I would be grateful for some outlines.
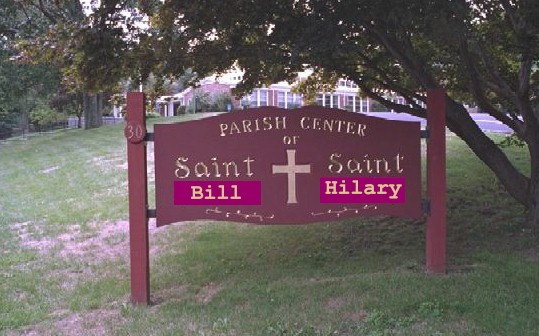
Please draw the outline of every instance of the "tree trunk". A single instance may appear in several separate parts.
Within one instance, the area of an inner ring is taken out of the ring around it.
[[[521,173],[510,161],[498,145],[495,144],[475,123],[462,105],[449,98],[447,117],[447,122],[449,129],[466,142],[472,150],[494,173],[510,195],[527,208],[529,214],[530,224],[539,229],[539,169],[534,170],[535,162],[539,163],[539,142],[534,143],[527,141],[531,159],[532,172],[530,178]]]
[[[88,129],[100,127],[103,123],[102,114],[102,94],[95,94],[83,93],[83,109],[84,125],[84,129]]]

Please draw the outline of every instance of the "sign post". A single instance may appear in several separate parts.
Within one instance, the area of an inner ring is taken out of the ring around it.
[[[446,99],[445,90],[441,89],[436,89],[427,91],[427,125],[429,133],[429,137],[427,141],[427,193],[430,203],[430,210],[427,216],[426,231],[426,267],[427,273],[442,274],[446,272],[446,129]]]
[[[149,304],[150,295],[149,284],[149,252],[148,229],[148,219],[147,166],[145,137],[146,133],[144,102],[144,93],[134,92],[127,95],[127,124],[124,131],[127,141],[128,179],[129,207],[129,224],[131,275],[131,302],[137,304]]]

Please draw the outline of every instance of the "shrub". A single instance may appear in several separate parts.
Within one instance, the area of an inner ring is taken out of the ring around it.
[[[182,115],[186,113],[186,106],[182,105],[183,106],[178,106],[176,109],[175,113],[176,117],[178,115]]]
[[[44,104],[40,104],[31,112],[29,116],[29,120],[34,126],[39,127],[45,127],[53,125],[60,122],[65,122],[67,119],[66,115]]]
[[[162,116],[159,113],[155,112],[147,112],[146,115],[147,118],[158,118]]]
[[[13,128],[8,124],[1,121],[0,122],[0,140],[3,140],[8,138],[12,136]]]
[[[210,96],[210,109],[215,112],[224,112],[228,111],[228,105],[233,106],[232,102],[232,98],[230,94],[225,92],[217,92],[219,93],[215,93]]]

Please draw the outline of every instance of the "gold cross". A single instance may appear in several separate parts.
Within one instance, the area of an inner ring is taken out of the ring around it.
[[[295,155],[296,151],[295,149],[288,149],[287,152],[287,165],[272,165],[272,174],[286,173],[288,178],[288,197],[287,204],[293,204],[297,203],[296,190],[296,174],[303,173],[311,173],[311,164],[296,165]]]

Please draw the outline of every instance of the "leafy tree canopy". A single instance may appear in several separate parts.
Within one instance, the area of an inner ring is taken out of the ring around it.
[[[286,0],[275,1],[257,0],[205,1],[155,0],[103,0],[100,8],[84,26],[56,24],[39,44],[43,50],[48,39],[57,42],[41,54],[51,53],[51,59],[62,60],[67,74],[89,90],[103,87],[118,79],[129,77],[144,81],[151,75],[179,77],[187,68],[191,68],[199,75],[225,71],[235,64],[246,71],[238,90],[246,92],[255,87],[283,80],[294,80],[297,72],[307,68],[315,70],[311,80],[298,88],[307,93],[318,88],[319,83],[342,77],[355,81],[363,93],[393,109],[424,117],[425,89],[444,87],[448,93],[447,124],[493,171],[512,196],[529,210],[531,222],[539,228],[539,108],[538,104],[539,20],[539,0]],[[515,167],[500,148],[477,127],[463,106],[463,102],[474,104],[510,127],[527,146],[530,153],[530,174],[524,174]],[[135,19],[141,16],[121,14],[136,7],[149,18],[147,29],[137,29]],[[387,91],[406,97],[406,105],[400,105],[385,99]]]
[[[512,196],[529,209],[532,222],[539,227],[539,108],[538,104],[539,20],[539,2],[535,0],[390,0],[382,1],[360,0],[293,0],[273,2],[258,0],[209,1],[170,1],[153,8],[154,25],[165,53],[160,55],[172,70],[175,64],[190,64],[200,73],[224,71],[234,64],[246,70],[240,90],[247,91],[254,87],[286,79],[293,80],[299,70],[314,69],[312,85],[304,85],[303,90],[318,89],[316,84],[339,77],[348,78],[357,83],[363,93],[393,109],[424,117],[425,90],[432,88],[446,87],[448,95],[447,123],[450,129],[467,142],[472,149],[494,172]],[[501,149],[478,128],[463,106],[462,102],[472,103],[510,127],[527,145],[530,152],[530,175],[525,175],[513,166]],[[406,98],[406,105],[400,105],[385,99],[386,92],[396,93]],[[173,47],[185,44],[187,39],[189,49]]]

